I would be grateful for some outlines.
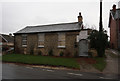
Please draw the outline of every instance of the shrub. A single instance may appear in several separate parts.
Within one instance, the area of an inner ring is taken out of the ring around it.
[[[10,48],[7,46],[3,46],[2,49],[2,51],[6,51]]]
[[[64,54],[64,52],[62,50],[60,53],[60,56],[63,56]]]
[[[42,51],[40,51],[39,50],[38,55],[42,55]]]
[[[120,53],[120,49],[118,49],[119,54]]]
[[[33,55],[34,53],[34,47],[33,43],[30,47],[30,54]]]
[[[20,54],[21,52],[19,48],[18,47],[17,45],[14,49],[15,49],[14,52]]]
[[[53,49],[49,50],[48,54],[50,55],[48,56],[53,56],[53,50],[51,50]]]
[[[78,57],[78,53],[77,50],[74,54],[74,57]]]
[[[33,55],[34,54],[33,50],[30,50],[30,55]]]
[[[88,52],[88,57],[93,57],[92,52]]]
[[[96,49],[97,51],[98,56],[100,57],[104,57],[105,55],[105,50],[108,44],[108,38],[107,34],[104,33],[104,31],[101,31],[93,30],[89,37],[88,37],[90,40],[90,47]]]
[[[67,50],[66,49],[65,56],[69,57],[71,55],[69,51]]]
[[[89,57],[97,57],[97,51],[94,49],[90,49],[88,53]]]

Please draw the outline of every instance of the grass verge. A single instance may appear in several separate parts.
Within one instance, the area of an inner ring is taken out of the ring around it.
[[[5,62],[10,62],[21,63],[28,64],[43,65],[57,66],[61,66],[71,68],[80,69],[80,67],[78,63],[76,62],[75,58],[66,58],[58,57],[44,56],[39,56],[41,55],[37,56],[31,55],[15,54],[6,54],[8,55],[3,55],[2,57],[2,61]]]
[[[100,71],[103,71],[106,66],[107,63],[106,62],[104,57],[95,57],[94,60],[95,58],[96,62],[97,63],[93,64],[94,67]]]

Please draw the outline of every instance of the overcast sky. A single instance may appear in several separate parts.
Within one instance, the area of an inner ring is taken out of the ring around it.
[[[62,23],[77,22],[77,17],[79,14],[79,12],[81,12],[83,17],[83,22],[85,26],[90,28],[91,27],[93,26],[97,28],[95,29],[99,29],[99,5],[100,7],[99,1],[101,0],[5,0],[0,3],[0,25],[2,29],[0,29],[0,33],[8,34],[10,33],[14,33],[23,28],[27,26],[43,25],[50,24]],[[109,13],[110,9],[112,9],[112,5],[115,4],[117,5],[117,9],[118,7],[118,1],[120,1],[120,0],[103,0],[103,26],[108,32],[109,35],[108,27]]]

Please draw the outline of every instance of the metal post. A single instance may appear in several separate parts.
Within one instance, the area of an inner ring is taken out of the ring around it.
[[[99,27],[99,31],[103,31],[102,18],[102,0],[100,0],[100,18]]]

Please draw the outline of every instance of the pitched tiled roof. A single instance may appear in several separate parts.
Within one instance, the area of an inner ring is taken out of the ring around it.
[[[110,27],[111,19],[111,18],[115,19],[113,20],[120,19],[120,8],[116,9],[116,12],[113,12],[113,10],[110,10],[109,20],[109,24],[108,27]]]
[[[115,10],[117,11],[115,12],[111,11],[113,10],[110,11],[111,15],[114,19],[120,19],[120,8]]]
[[[9,35],[1,34],[0,33],[0,37],[2,37],[6,42],[10,42],[13,43],[14,41],[14,37]]]
[[[72,22],[74,23],[66,23],[56,24],[46,25],[32,26],[28,26],[20,30],[13,34],[27,33],[32,33],[45,32],[50,32],[63,31],[67,31],[76,30],[80,30],[81,26],[81,24],[77,22]]]

